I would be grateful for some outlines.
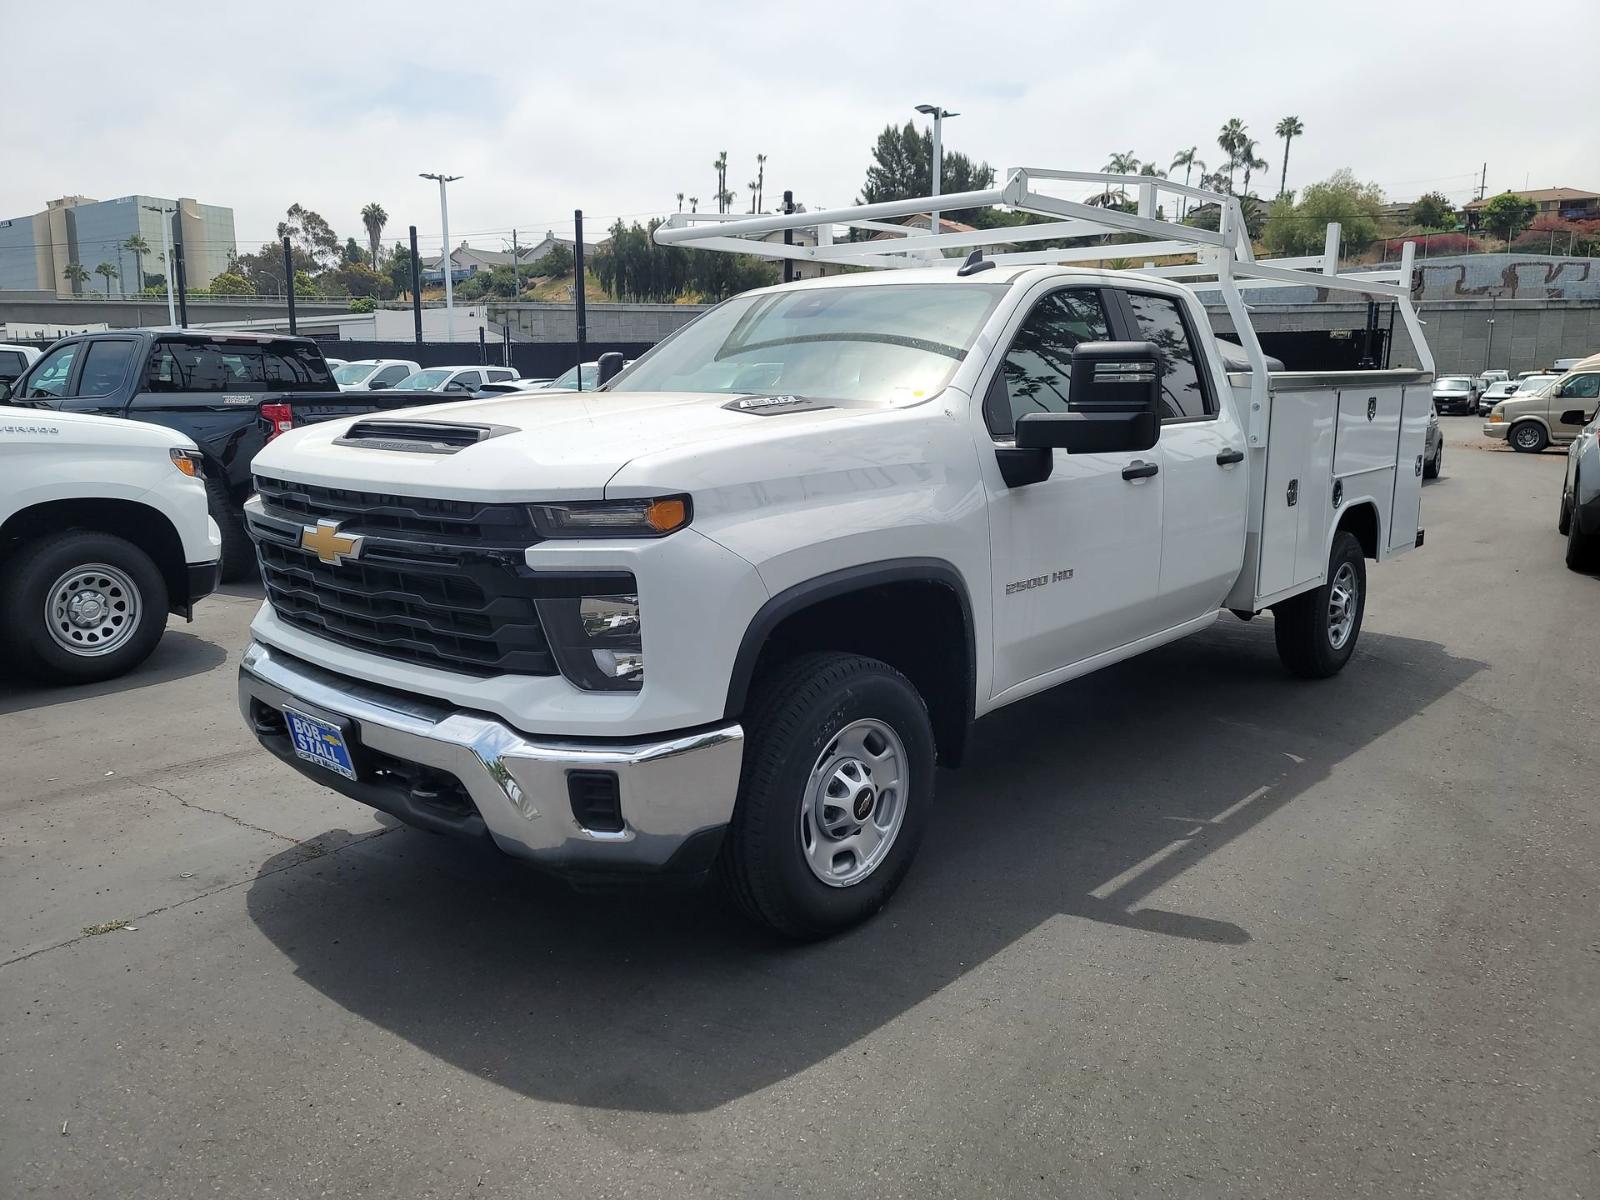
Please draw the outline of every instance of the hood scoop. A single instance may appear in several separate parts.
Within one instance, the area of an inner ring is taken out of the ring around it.
[[[334,441],[335,445],[400,452],[442,454],[454,454],[469,446],[517,431],[513,426],[422,420],[366,419],[355,422]]]

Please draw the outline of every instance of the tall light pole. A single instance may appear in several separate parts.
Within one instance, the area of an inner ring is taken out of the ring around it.
[[[453,342],[453,286],[451,265],[452,253],[448,224],[448,214],[446,185],[464,177],[447,175],[440,173],[419,173],[419,177],[436,180],[439,185],[444,252],[441,258],[441,265],[444,279],[446,299],[446,318],[447,340]]]
[[[170,225],[167,216],[170,211],[163,206],[142,205],[143,209],[161,214],[162,241],[167,305],[169,314],[169,325],[176,326],[177,320],[174,305],[172,280],[174,269],[170,248]],[[141,278],[139,291],[143,292],[143,282]]]
[[[941,125],[942,119],[955,117],[961,114],[945,110],[938,105],[923,104],[916,106],[916,111],[932,117],[932,143],[931,148],[932,170],[932,197],[937,198],[941,192],[942,160]],[[940,215],[936,206],[931,215],[930,229],[934,234],[940,231]]]

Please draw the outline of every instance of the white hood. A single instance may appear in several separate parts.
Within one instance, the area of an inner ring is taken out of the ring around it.
[[[600,496],[608,480],[627,462],[647,454],[746,439],[756,441],[884,411],[876,408],[829,408],[764,415],[725,407],[739,398],[725,393],[533,392],[414,408],[368,417],[332,421],[298,429],[271,442],[253,461],[254,472],[313,484],[326,481],[344,487],[387,486],[405,493],[450,498],[478,498],[488,494],[507,500]],[[510,427],[511,431],[451,453],[433,454],[334,444],[356,420],[398,420],[421,419]]]

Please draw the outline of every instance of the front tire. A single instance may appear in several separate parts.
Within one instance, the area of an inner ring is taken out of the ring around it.
[[[1540,453],[1549,445],[1548,435],[1542,426],[1535,421],[1526,421],[1514,426],[1509,432],[1508,440],[1515,450],[1526,453]]]
[[[1340,531],[1334,539],[1325,584],[1311,591],[1303,593],[1273,607],[1276,645],[1281,661],[1292,674],[1304,678],[1327,678],[1339,672],[1352,655],[1363,623],[1366,588],[1365,557],[1359,542],[1349,531]]]
[[[737,805],[721,850],[717,874],[736,906],[751,919],[798,941],[822,938],[865,920],[885,904],[908,871],[927,823],[934,793],[934,738],[926,705],[905,676],[877,659],[838,653],[813,653],[796,658],[773,672],[757,689],[746,718],[746,746]]]
[[[12,661],[25,674],[49,683],[88,683],[114,678],[136,667],[153,651],[165,628],[169,595],[160,569],[142,549],[121,537],[89,531],[74,531],[32,542],[17,551],[0,592],[0,620]]]

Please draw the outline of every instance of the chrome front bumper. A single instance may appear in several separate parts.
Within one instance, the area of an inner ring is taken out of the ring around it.
[[[506,853],[574,872],[696,871],[709,866],[734,807],[742,762],[743,730],[737,723],[638,742],[530,738],[493,718],[333,674],[256,641],[243,654],[239,675],[239,703],[246,722],[269,751],[317,782],[420,826],[467,836],[487,836]],[[354,782],[297,758],[280,719],[285,705],[328,719],[348,721],[361,780]],[[591,830],[580,824],[569,796],[568,775],[577,771],[615,774],[624,828],[617,832]]]
[[[1483,436],[1501,440],[1505,440],[1510,426],[1505,422],[1484,422],[1482,429]]]

